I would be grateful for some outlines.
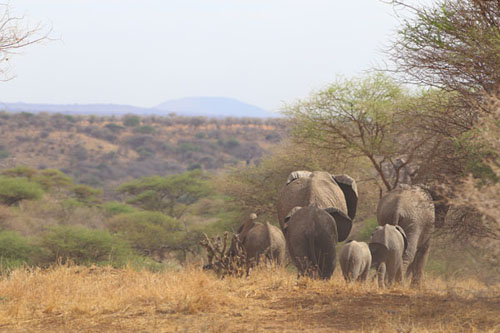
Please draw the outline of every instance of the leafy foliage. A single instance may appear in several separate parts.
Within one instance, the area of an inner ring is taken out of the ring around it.
[[[152,253],[153,251],[162,249],[163,247],[176,248],[185,235],[179,222],[170,217],[159,212],[141,211],[131,213],[118,215],[112,218],[109,224],[110,230],[117,233],[131,244],[132,247],[142,252]]]
[[[36,200],[41,198],[44,192],[41,186],[37,183],[28,180],[24,178],[16,177],[10,177],[0,176],[0,202],[6,205],[13,205],[23,200]]]
[[[57,226],[49,229],[41,236],[40,244],[45,250],[46,262],[55,262],[60,260],[64,263],[68,260],[77,264],[87,264],[91,263],[120,265],[124,264],[128,256],[131,252],[129,246],[122,240],[112,235],[108,231],[98,230],[94,230],[83,227],[75,226]]]
[[[30,243],[28,239],[22,236],[15,232],[9,231],[0,231],[0,270],[10,269],[18,266],[22,264],[31,264],[33,255],[36,250],[36,247]]]
[[[146,177],[123,184],[117,190],[132,197],[128,201],[128,203],[135,205],[144,209],[162,212],[174,217],[180,217],[186,209],[186,205],[191,204],[210,193],[210,189],[205,180],[206,177],[200,170],[196,170],[188,171],[182,174],[170,175],[165,177],[157,176]]]

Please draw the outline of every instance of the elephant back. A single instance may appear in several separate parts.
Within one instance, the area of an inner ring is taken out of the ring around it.
[[[419,186],[415,185],[409,185],[402,184],[386,194],[380,201],[377,210],[377,218],[379,225],[389,224],[396,225],[400,225],[403,229],[407,229],[412,224],[417,223],[426,223],[433,224],[435,219],[435,210],[432,198],[426,190]]]
[[[405,241],[403,235],[397,230],[395,226],[386,224],[386,225],[377,227],[372,234],[370,240],[370,244],[378,244],[382,245],[387,249],[394,249],[399,248],[404,249],[405,245]]]
[[[324,209],[332,207],[336,208],[345,214],[348,214],[346,201],[344,194],[339,186],[330,174],[322,171],[308,172],[293,172],[288,179],[287,183],[281,191],[278,203],[278,216],[280,225],[283,230],[284,224],[284,219],[293,207],[305,207],[313,205],[321,209]]]

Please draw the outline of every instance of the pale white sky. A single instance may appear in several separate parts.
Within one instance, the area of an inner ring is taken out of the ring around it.
[[[306,96],[314,89],[322,88],[339,74],[347,76],[357,75],[384,60],[382,49],[386,48],[397,25],[391,6],[376,0],[356,0],[344,1],[322,0],[9,0],[14,12],[26,15],[31,22],[42,21],[53,29],[51,36],[60,40],[31,46],[11,58],[10,64],[17,78],[7,82],[0,82],[0,102],[60,103],[106,103],[127,104],[146,107],[157,105],[166,100],[191,96],[222,96],[235,98],[271,110],[277,110],[284,102],[289,103]]]

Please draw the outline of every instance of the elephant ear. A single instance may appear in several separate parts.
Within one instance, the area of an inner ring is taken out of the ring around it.
[[[347,175],[343,174],[344,175],[337,175],[331,176],[333,180],[337,183],[344,194],[345,199],[347,205],[348,215],[352,220],[355,217],[357,208],[358,196],[357,185],[354,179]]]
[[[402,234],[404,241],[404,250],[406,250],[408,245],[407,237],[405,232],[403,228],[401,226],[397,225],[394,227]]]
[[[338,240],[339,242],[344,241],[348,237],[352,227],[352,222],[351,218],[338,209],[333,207],[331,207],[324,210],[331,215],[334,219],[336,223],[337,228]]]
[[[288,176],[287,180],[286,185],[290,184],[290,183],[299,178],[305,178],[310,176],[312,172],[308,171],[294,171]]]
[[[296,212],[302,208],[302,207],[297,206],[297,207],[292,208],[285,218],[284,219],[283,233],[284,231],[285,233],[288,226],[288,223],[290,219]]]

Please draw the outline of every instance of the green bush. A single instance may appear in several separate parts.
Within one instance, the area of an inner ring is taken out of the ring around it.
[[[60,261],[64,263],[70,261],[76,264],[88,264],[92,263],[99,264],[110,264],[116,266],[120,266],[126,263],[128,258],[131,254],[130,248],[126,242],[112,235],[108,231],[89,229],[84,227],[74,226],[57,226],[49,229],[41,236],[40,244],[45,253],[45,261],[50,262],[55,262]]]
[[[137,211],[137,209],[126,204],[116,201],[110,201],[112,202],[107,202],[101,206],[104,213],[108,216],[113,216],[121,214],[125,214],[132,213]]]
[[[153,134],[155,132],[155,128],[152,126],[148,125],[145,125],[143,126],[138,127],[134,130],[138,133],[145,134]]]
[[[349,239],[355,238],[356,240],[361,241],[369,242],[371,235],[374,230],[378,225],[377,219],[374,217],[367,219],[362,222],[362,226],[357,232],[355,236],[356,237],[349,237]]]
[[[123,120],[123,124],[128,127],[135,127],[139,125],[140,123],[140,119],[138,116],[132,115],[128,115],[130,116],[124,116]]]
[[[115,133],[119,132],[125,128],[117,124],[113,123],[109,123],[104,126],[110,130]]]
[[[44,192],[41,186],[37,183],[29,181],[26,178],[14,177],[15,178],[0,176],[0,203],[8,205],[13,205],[17,203],[22,200],[36,200],[41,198]]]
[[[183,240],[185,232],[181,231],[181,226],[176,220],[159,212],[143,211],[133,213],[117,215],[110,222],[110,230],[117,233],[131,244],[132,247],[143,252],[150,252],[160,249],[165,246],[173,248],[177,247]]]
[[[30,243],[28,239],[22,236],[15,232],[9,231],[2,231],[0,234],[0,270],[11,269],[19,266],[23,264],[32,264],[32,256],[35,251],[36,247]]]
[[[82,184],[80,184],[73,187],[73,192],[77,200],[83,203],[91,205],[100,202],[100,197],[102,194],[102,190],[100,189],[96,189],[90,186]]]
[[[10,153],[8,151],[1,149],[0,152],[0,159],[3,159],[9,157]]]

